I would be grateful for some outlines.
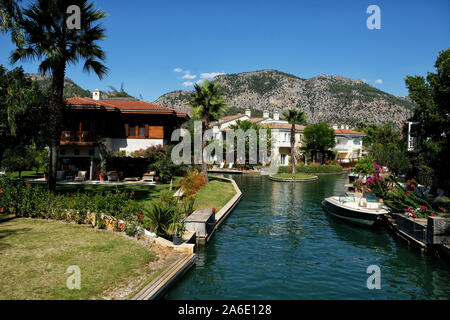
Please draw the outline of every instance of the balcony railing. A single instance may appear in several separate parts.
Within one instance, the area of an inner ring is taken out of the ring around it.
[[[95,142],[94,135],[89,131],[75,131],[77,132],[71,131],[63,131],[61,134],[61,143],[65,144],[72,143],[93,143]]]

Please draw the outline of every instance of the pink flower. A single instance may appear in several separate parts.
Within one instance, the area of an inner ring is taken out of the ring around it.
[[[405,194],[409,194],[411,192],[408,190],[403,193]]]
[[[429,209],[425,206],[421,206],[420,209],[423,210],[427,210]]]
[[[435,216],[435,214],[433,213],[431,213],[431,216]]]
[[[406,211],[407,212],[411,212],[413,210],[411,208],[407,208]]]
[[[445,212],[445,208],[444,207],[440,207],[439,209],[444,212]]]

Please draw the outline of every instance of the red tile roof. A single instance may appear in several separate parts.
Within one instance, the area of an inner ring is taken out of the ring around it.
[[[268,123],[262,125],[263,128],[278,129],[291,129],[292,125],[287,123]],[[303,131],[305,128],[305,126],[300,125],[296,124],[294,128],[298,131]]]
[[[78,97],[74,98],[69,98],[65,100],[69,105],[78,106],[96,106],[108,108],[114,108],[114,109],[126,112],[163,112],[174,113],[178,116],[182,117],[186,117],[187,113],[174,109],[157,105],[155,104],[137,100],[96,100],[89,98],[83,98]]]
[[[367,134],[359,132],[349,129],[334,129],[335,134],[352,134],[361,135],[365,135]]]

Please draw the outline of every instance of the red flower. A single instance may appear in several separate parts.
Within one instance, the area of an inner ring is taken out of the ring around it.
[[[414,211],[412,214],[413,219],[414,218],[416,218],[416,213]]]
[[[435,214],[433,213],[431,213],[431,216],[435,216]]]
[[[403,193],[408,194],[411,192],[408,190]]]
[[[123,223],[120,223],[120,227],[124,226],[123,225]]]
[[[130,193],[133,195],[136,193],[133,191]]]
[[[212,212],[215,213],[216,211],[216,209],[214,208],[212,208]]]
[[[140,219],[143,219],[143,215],[140,215]]]
[[[0,194],[4,194],[2,193],[4,192],[2,188],[0,191]]]
[[[116,192],[115,196],[118,197],[118,194]]]
[[[4,212],[3,211],[3,208],[0,208],[0,213]]]
[[[38,207],[40,207],[40,203],[39,202]]]

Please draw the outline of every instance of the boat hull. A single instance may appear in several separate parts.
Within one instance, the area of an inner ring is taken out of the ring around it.
[[[324,211],[336,217],[358,225],[367,227],[371,227],[380,220],[383,214],[381,213],[371,213],[360,210],[361,211],[357,211],[353,209],[346,208],[343,206],[338,205],[326,199],[322,201],[322,206]]]

